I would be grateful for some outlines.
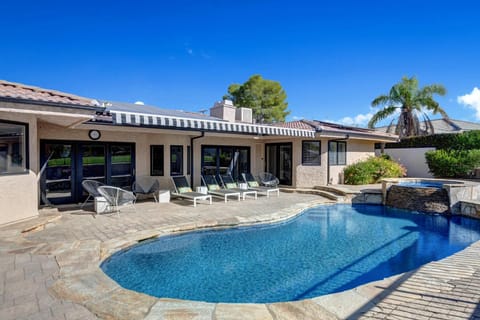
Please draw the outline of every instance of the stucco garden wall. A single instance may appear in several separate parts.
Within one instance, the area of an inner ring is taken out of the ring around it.
[[[384,153],[390,155],[392,159],[398,162],[404,166],[407,170],[407,177],[429,178],[433,178],[433,176],[430,172],[425,158],[425,153],[428,151],[435,150],[435,148],[428,147],[430,148],[408,148],[388,149],[384,149]],[[376,149],[376,154],[380,154],[380,150]]]

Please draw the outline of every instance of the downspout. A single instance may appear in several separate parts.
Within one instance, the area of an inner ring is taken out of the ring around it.
[[[201,131],[201,135],[199,136],[192,137],[190,141],[190,180],[190,184],[193,188],[194,167],[194,153],[193,144],[194,140],[201,138],[205,136],[205,132],[203,131]]]
[[[339,139],[327,140],[327,185],[330,185],[330,162],[329,151],[330,153],[329,147],[329,143],[332,142],[347,141],[349,138],[349,134],[346,134],[345,138]]]

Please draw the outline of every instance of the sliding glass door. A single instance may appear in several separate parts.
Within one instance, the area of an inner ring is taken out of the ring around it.
[[[238,180],[242,174],[250,171],[250,147],[226,146],[202,146],[202,160],[201,167],[202,165],[201,173],[204,175],[216,175],[230,173],[234,179]]]
[[[276,176],[279,180],[281,185],[292,185],[292,143],[276,143],[274,144],[266,144],[266,150],[265,167],[265,171],[270,173]]]

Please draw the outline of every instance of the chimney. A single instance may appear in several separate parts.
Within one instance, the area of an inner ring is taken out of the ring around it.
[[[249,108],[240,107],[236,109],[236,118],[235,116],[236,121],[246,123],[252,123],[252,110],[253,109]]]
[[[214,117],[220,118],[227,121],[231,122],[235,122],[236,114],[236,108],[231,100],[224,100],[222,101],[216,102],[212,108],[210,108],[210,115]]]

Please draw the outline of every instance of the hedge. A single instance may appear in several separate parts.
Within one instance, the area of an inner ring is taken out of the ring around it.
[[[435,147],[436,149],[449,150],[459,150],[480,149],[480,130],[474,130],[455,134],[437,134],[426,136],[419,136],[402,139],[399,143],[388,143],[385,145],[385,149],[398,148],[406,148]],[[380,149],[380,144],[376,144],[376,148]]]

